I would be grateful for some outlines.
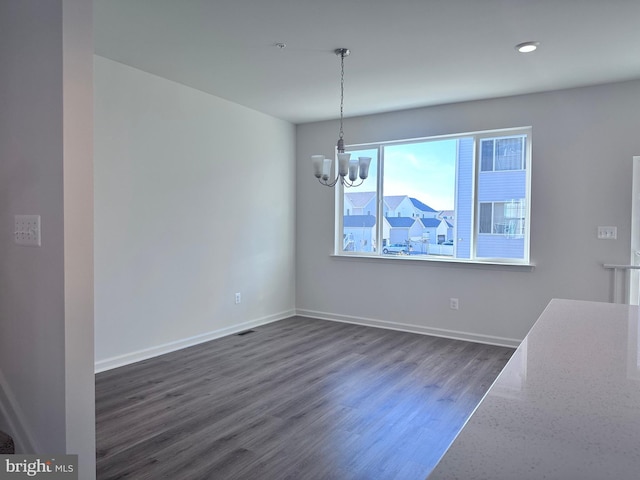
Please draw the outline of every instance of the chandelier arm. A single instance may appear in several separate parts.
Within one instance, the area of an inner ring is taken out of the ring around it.
[[[364,179],[362,179],[358,182],[352,182],[339,175],[335,179],[330,182],[321,178],[317,179],[323,186],[333,187],[339,183],[347,188],[358,187],[364,183]]]
[[[365,179],[361,179],[359,182],[353,181],[353,182],[338,174],[334,180],[330,182],[327,180],[323,180],[322,178],[318,178],[319,183],[325,186],[333,187],[339,183],[347,188],[357,187],[363,184]]]
[[[355,182],[351,182],[343,179],[342,184],[347,188],[351,188],[360,186],[364,183],[364,179],[360,180],[361,181],[357,183]]]
[[[333,187],[337,184],[340,179],[339,175],[336,179],[331,182],[329,182],[326,180],[318,179],[318,180],[322,185],[327,186],[332,188]]]

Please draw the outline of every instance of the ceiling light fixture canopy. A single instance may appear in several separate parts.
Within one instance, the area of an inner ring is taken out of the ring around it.
[[[323,155],[312,155],[312,163],[315,176],[321,184],[329,187],[333,187],[339,183],[346,187],[355,187],[361,185],[368,176],[371,157],[361,157],[350,159],[351,154],[344,151],[343,128],[344,84],[344,58],[350,54],[350,50],[346,48],[340,48],[335,50],[335,54],[341,58],[340,108],[340,122],[339,137],[336,145],[338,165],[336,176],[332,178],[331,174],[333,162],[331,158],[327,158]]]
[[[521,53],[530,53],[534,51],[538,48],[539,44],[539,42],[535,41],[527,41],[529,42],[524,42],[517,45],[515,47],[516,50]]]

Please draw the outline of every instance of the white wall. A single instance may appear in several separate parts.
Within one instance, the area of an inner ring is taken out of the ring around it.
[[[92,195],[92,61],[92,4],[90,0],[64,0],[60,2],[45,2],[37,0],[7,0],[0,3],[0,171],[0,356],[0,427],[13,435],[20,453],[79,453],[80,477],[88,479],[95,478],[94,389],[92,369],[93,351]],[[13,242],[13,219],[16,214],[41,214],[42,244],[40,248],[16,246]]]
[[[54,448],[58,453],[64,442],[64,358],[63,223],[62,142],[62,64],[61,23],[51,19],[61,15],[61,6],[55,2],[40,5],[40,16],[34,15],[36,1],[23,3],[14,1],[0,3],[0,44],[15,47],[0,49],[0,84],[3,106],[0,110],[0,176],[2,183],[0,210],[1,240],[0,263],[0,364],[6,387],[17,403],[12,406],[20,409],[18,420],[31,439],[17,431],[14,435],[30,444],[22,446],[30,451]],[[41,214],[42,248],[27,248],[14,245],[11,229],[14,214]]]
[[[96,367],[98,371],[290,315],[294,313],[294,125],[96,55],[95,62],[95,307]],[[234,304],[234,292],[242,293],[242,304]]]
[[[345,142],[362,143],[529,125],[533,127],[531,257],[536,269],[490,267],[412,262],[368,261],[332,257],[334,226],[334,190],[320,186],[311,173],[309,156],[314,153],[330,153],[337,134],[337,122],[322,122],[297,126],[296,245],[297,311],[303,314],[509,344],[522,339],[550,299],[556,297],[602,301],[609,300],[611,277],[601,263],[627,263],[629,259],[632,156],[640,154],[640,81],[450,105],[346,119],[345,124]],[[596,239],[597,225],[617,225],[618,241],[605,241]],[[460,310],[449,309],[449,297],[459,298]]]

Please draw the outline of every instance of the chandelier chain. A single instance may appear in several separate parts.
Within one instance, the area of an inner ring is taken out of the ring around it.
[[[336,147],[337,152],[334,178],[331,173],[333,160],[322,155],[312,155],[313,167],[315,176],[321,184],[329,187],[333,187],[339,184],[346,188],[361,186],[367,178],[371,159],[371,157],[359,157],[351,159],[351,153],[345,153],[343,128],[344,118],[344,58],[350,54],[350,50],[346,48],[339,48],[334,51],[341,59],[340,84],[340,122],[339,137]]]
[[[345,53],[343,50],[341,53],[341,85],[340,108],[340,125],[339,138],[343,140],[343,114],[344,92],[344,61]]]

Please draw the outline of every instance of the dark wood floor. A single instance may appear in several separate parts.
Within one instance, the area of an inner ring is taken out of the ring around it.
[[[276,480],[424,479],[512,354],[512,349],[347,324],[296,317],[256,328],[253,334],[235,335],[96,375],[97,479],[165,479]]]

